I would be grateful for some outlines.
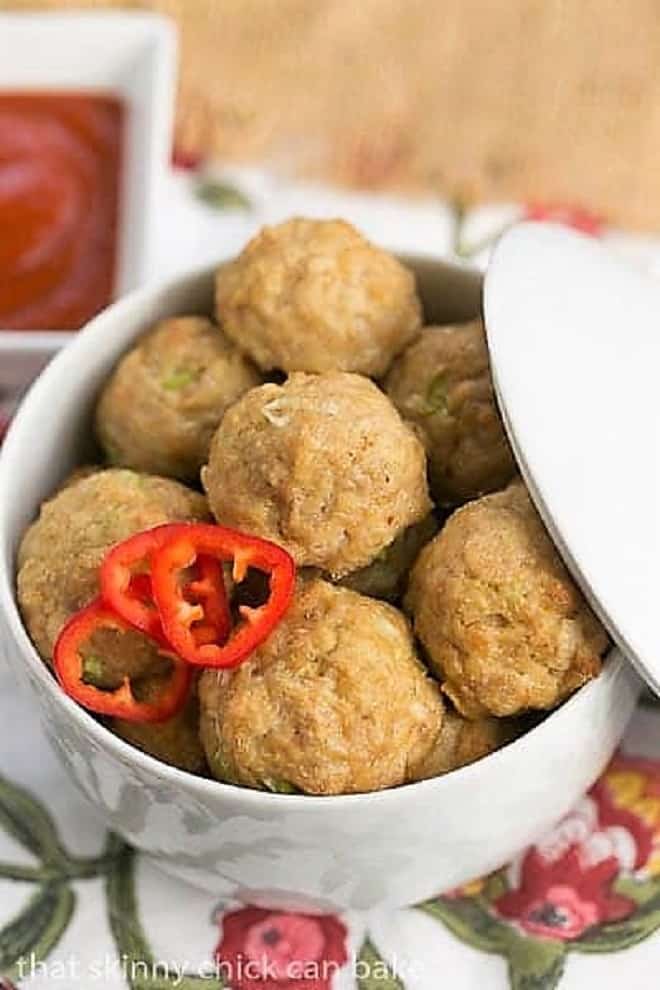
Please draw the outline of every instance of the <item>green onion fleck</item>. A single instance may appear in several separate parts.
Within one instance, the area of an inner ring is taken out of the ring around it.
[[[183,389],[197,380],[200,373],[187,369],[174,369],[162,382],[163,388],[169,391],[175,391]]]
[[[262,782],[265,789],[273,793],[286,794],[296,794],[301,793],[297,787],[291,783],[285,780],[281,780],[272,778],[262,780]]]
[[[448,385],[447,376],[445,371],[439,371],[431,380],[427,388],[425,396],[426,415],[433,415],[439,413],[445,415],[448,413]]]
[[[102,660],[98,655],[90,654],[83,658],[83,674],[82,678],[85,683],[97,687],[104,687],[104,665]]]

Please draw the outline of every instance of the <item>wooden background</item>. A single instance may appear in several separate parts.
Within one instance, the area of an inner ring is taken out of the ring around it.
[[[639,229],[660,229],[660,0],[152,0],[117,4],[79,0],[0,0],[5,8],[107,6],[139,7],[164,11],[179,20],[183,54],[178,121],[178,142],[190,150],[211,150],[224,161],[258,161],[284,173],[318,177],[353,186],[429,192],[467,200],[539,199],[582,204],[616,223]]]

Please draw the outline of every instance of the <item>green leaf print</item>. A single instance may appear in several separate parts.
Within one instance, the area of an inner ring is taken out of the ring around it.
[[[34,867],[0,861],[0,879],[45,885],[63,881],[91,879],[108,872],[123,843],[109,832],[105,847],[98,857],[79,857],[70,855],[58,841],[54,824],[45,810],[35,800],[24,794],[29,802],[28,809],[31,819],[27,822],[21,817],[3,817],[0,813],[0,825],[6,826],[8,832],[16,838],[19,831],[28,832],[30,825],[35,826],[35,807],[43,817],[51,822],[51,846],[47,851],[47,859]]]
[[[452,934],[474,948],[490,953],[501,953],[509,930],[508,926],[494,919],[487,910],[481,898],[465,897],[453,899],[434,899],[418,906],[418,909],[440,921]]]
[[[109,872],[118,853],[117,838],[109,835],[104,849],[98,857],[77,857],[69,854],[59,839],[55,822],[43,805],[20,787],[0,777],[0,827],[36,858],[36,863],[29,865],[0,862],[0,879],[39,885],[24,908],[0,930],[0,974],[9,979],[25,976],[21,968],[44,961],[58,943],[72,918],[76,901],[75,894],[70,885],[70,880],[92,878]]]
[[[660,881],[653,881],[656,893],[650,897],[627,919],[602,925],[592,930],[570,944],[571,951],[586,953],[615,952],[634,946],[660,930]]]
[[[565,943],[519,936],[507,923],[499,921],[489,913],[486,900],[480,897],[460,897],[455,899],[441,898],[421,904],[418,909],[440,921],[454,935],[466,944],[484,952],[501,955],[508,963],[511,990],[553,990],[558,986],[564,967],[566,948]]]
[[[53,866],[65,867],[69,859],[68,854],[59,841],[56,825],[47,810],[27,792],[0,776],[0,826],[43,863]]]
[[[509,888],[506,875],[506,870],[499,870],[484,879],[481,896],[488,904],[492,904],[496,899],[504,894]]]
[[[511,990],[554,990],[559,984],[564,971],[566,948],[563,942],[519,936],[510,929],[507,938],[508,944],[506,954],[509,966],[509,978]]]
[[[463,255],[463,230],[465,223],[467,211],[467,206],[462,198],[457,198],[448,204],[451,212],[452,220],[452,249],[455,254],[460,257]]]
[[[0,861],[0,879],[13,880],[12,881],[42,884],[56,879],[57,875],[50,870],[39,867],[32,867]]]
[[[126,845],[117,859],[114,870],[108,876],[106,888],[109,923],[120,957],[130,960],[139,960],[149,963],[153,962],[151,951],[138,917],[134,886],[134,851]]]
[[[396,975],[380,955],[373,942],[367,937],[359,951],[356,970],[356,981],[358,990],[405,990],[404,983]]]
[[[33,895],[24,909],[0,931],[0,974],[9,980],[23,976],[22,968],[30,966],[31,961],[35,963],[43,961],[57,944],[70,922],[75,906],[75,896],[70,887],[64,884],[55,884],[42,887]]]
[[[198,199],[217,210],[238,210],[249,211],[253,207],[250,199],[237,187],[225,181],[209,179],[202,179],[195,188],[195,194]]]
[[[187,990],[222,990],[222,981],[194,975],[164,974],[161,965],[157,965],[147,937],[140,921],[135,886],[135,869],[136,853],[129,847],[125,845],[114,861],[114,865],[106,880],[106,891],[108,919],[119,957],[122,961],[127,981],[131,990]]]

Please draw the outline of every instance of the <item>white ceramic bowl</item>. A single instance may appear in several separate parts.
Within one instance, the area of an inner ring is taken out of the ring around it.
[[[602,674],[528,734],[489,757],[443,777],[379,793],[323,798],[262,793],[195,777],[159,763],[116,738],[62,693],[32,646],[17,609],[14,591],[16,546],[26,525],[34,518],[40,502],[89,451],[91,417],[96,393],[120,354],[156,319],[183,312],[211,311],[213,275],[207,270],[178,278],[166,287],[143,289],[106,310],[53,361],[32,388],[13,423],[0,457],[0,603],[3,650],[16,673],[30,685],[50,741],[73,779],[109,825],[135,845],[157,856],[164,868],[230,899],[308,909],[393,907],[420,901],[498,867],[562,816],[597,777],[614,750],[634,708],[639,689],[638,678],[617,650],[609,654]],[[481,278],[469,270],[418,258],[405,259],[416,271],[429,320],[467,319],[479,310]]]
[[[125,142],[121,176],[118,259],[115,289],[116,298],[144,284],[149,274],[161,188],[170,157],[176,73],[176,35],[172,22],[160,16],[141,12],[97,11],[93,12],[17,12],[0,14],[0,90],[37,91],[62,90],[111,93],[119,97],[127,108]],[[9,331],[0,329],[0,389],[23,389],[73,334],[52,326],[46,331]]]

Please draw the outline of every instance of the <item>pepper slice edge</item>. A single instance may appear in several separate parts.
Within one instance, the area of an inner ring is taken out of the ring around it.
[[[83,681],[83,660],[80,649],[98,629],[113,628],[123,632],[132,631],[132,626],[114,613],[100,597],[70,617],[63,627],[56,642],[53,655],[53,665],[58,681],[64,692],[88,710],[100,715],[110,716],[134,722],[151,723],[163,722],[171,718],[181,710],[187,701],[193,676],[193,669],[184,661],[170,652],[166,655],[173,665],[170,678],[156,701],[144,702],[135,698],[129,677],[125,678],[122,684],[114,690],[105,691]]]
[[[167,639],[177,654],[193,666],[228,670],[243,662],[270,634],[285,614],[293,597],[296,569],[295,561],[284,548],[272,542],[219,525],[187,524],[155,551],[152,560],[152,587]],[[219,560],[232,562],[234,579],[240,583],[250,567],[269,575],[269,597],[264,604],[256,608],[241,607],[239,611],[244,621],[230,635],[226,643],[200,643],[195,640],[193,627],[199,616],[182,595],[178,575],[201,556],[216,556]]]
[[[165,523],[140,532],[114,545],[106,554],[100,566],[99,577],[101,596],[114,612],[130,625],[165,647],[169,647],[156,603],[151,604],[144,600],[145,579],[149,581],[148,589],[151,593],[151,578],[148,572],[135,572],[142,565],[149,566],[152,556],[157,549],[189,524],[181,523]],[[199,575],[188,585],[203,595],[206,616],[218,640],[228,636],[231,625],[229,609],[221,567],[209,558],[200,558],[197,563]]]

